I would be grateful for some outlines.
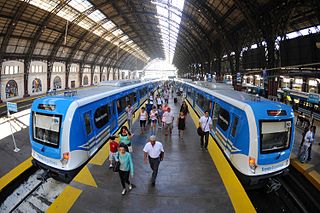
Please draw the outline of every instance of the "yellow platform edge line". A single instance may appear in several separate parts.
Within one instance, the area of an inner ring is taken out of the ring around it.
[[[6,174],[0,178],[0,191],[25,171],[31,167],[32,165],[32,161],[31,163],[32,157],[29,157],[29,158],[21,163],[13,169]]]
[[[78,174],[72,181],[76,181],[76,182],[91,186],[98,187],[87,165],[85,165],[80,171]],[[79,196],[75,197],[74,200],[70,206],[68,202],[66,205],[70,207],[61,210],[61,206],[59,209],[51,205],[53,205],[57,206],[58,205],[54,202],[59,199],[58,204],[59,206],[64,205],[64,199],[66,203],[70,200],[62,198],[71,190],[67,187],[71,187],[69,184],[62,192],[57,198],[50,206],[47,212],[56,212],[54,211],[61,212],[67,212],[73,205]],[[108,142],[104,144],[104,145],[95,155],[89,162],[88,164],[93,164],[102,166],[101,161],[105,158],[107,159],[109,152],[110,147]],[[145,105],[147,100],[141,104],[141,105],[135,112],[135,117],[133,120],[133,125],[136,120],[138,120],[138,115],[141,108]],[[128,123],[127,121],[116,131],[115,135],[119,133],[122,126],[127,126],[128,128]],[[88,178],[91,179],[87,176],[92,176],[92,180],[88,180]],[[100,156],[95,159],[96,155]],[[107,148],[107,152],[105,153],[104,152]],[[103,157],[104,153],[106,157]],[[102,149],[105,147],[106,147],[106,149]],[[81,191],[80,194],[83,190],[79,190]],[[94,185],[93,183],[94,180]],[[66,211],[61,211],[64,210]]]
[[[87,165],[86,164],[76,176],[73,180],[73,181],[84,184],[85,185],[91,186],[93,187],[97,187],[97,185],[94,178],[89,169]]]
[[[242,185],[233,171],[231,167],[215,141],[214,140],[210,134],[210,136],[208,148],[210,155],[218,171],[228,193],[233,206],[236,212],[243,212],[247,213],[252,212],[256,212],[256,211],[252,203],[244,189]],[[189,109],[191,108],[190,114],[197,128],[199,118],[187,100],[186,102],[188,105]]]
[[[291,158],[291,165],[296,169],[309,180],[309,182],[315,186],[320,192],[320,175],[317,171],[313,170],[309,172],[305,171],[313,167],[315,166],[312,164],[303,164],[297,159],[296,158],[294,159]]]
[[[76,201],[82,192],[83,191],[79,189],[68,185],[58,197],[54,201],[49,207],[46,212],[49,213],[57,213],[57,212],[61,213],[65,213],[69,211]]]

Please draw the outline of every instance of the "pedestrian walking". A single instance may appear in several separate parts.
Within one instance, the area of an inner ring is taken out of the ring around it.
[[[131,133],[126,126],[122,126],[120,130],[119,136],[120,140],[120,144],[123,143],[125,148],[127,152],[132,152],[133,148],[132,150],[132,145],[131,140],[134,134],[131,134]]]
[[[170,107],[168,107],[166,113],[165,111],[163,115],[165,126],[165,135],[168,135],[168,133],[172,134],[172,130],[173,126],[174,116],[172,112],[171,111]]]
[[[111,136],[110,139],[109,144],[110,148],[109,155],[109,161],[110,163],[109,168],[112,168],[113,166],[113,164],[112,164],[115,159],[115,156],[118,150],[118,148],[119,144],[115,141],[116,136]]]
[[[183,112],[184,116],[188,116],[187,115],[189,112],[188,107],[185,101],[183,101],[181,107],[180,108],[180,112]]]
[[[163,125],[162,124],[162,118],[163,114],[162,107],[160,107],[159,109],[158,107],[158,112],[157,116],[158,120],[158,128],[161,129]]]
[[[146,111],[149,116],[148,119],[148,123],[150,123],[150,113],[152,109],[153,105],[153,102],[152,104],[150,100],[149,99],[146,105]]]
[[[305,141],[305,143],[307,143],[309,148],[308,149],[308,156],[307,160],[310,161],[311,159],[312,144],[314,143],[315,131],[315,130],[314,126],[311,126],[309,130],[306,134],[304,139]]]
[[[156,101],[158,110],[160,107],[161,109],[162,104],[162,100],[160,96],[161,95],[157,95]]]
[[[209,112],[207,111],[205,111],[205,115],[200,118],[199,121],[199,127],[201,127],[203,134],[201,135],[200,142],[201,147],[202,151],[204,149],[207,151],[209,136],[210,130],[212,130],[212,120],[209,116]]]
[[[142,107],[140,112],[139,115],[140,126],[141,132],[139,133],[144,134],[145,130],[146,122],[148,119],[148,114],[145,109],[145,107]]]
[[[144,153],[144,163],[147,163],[147,158],[149,161],[149,163],[152,170],[153,171],[151,181],[152,185],[154,186],[155,184],[158,172],[159,165],[162,160],[163,162],[164,156],[164,151],[162,143],[158,141],[156,141],[156,137],[157,136],[154,135],[150,136],[149,141],[144,147],[143,149]]]
[[[132,120],[135,116],[134,113],[134,108],[130,105],[132,104],[128,104],[128,105],[125,109],[125,110],[127,117],[128,126],[130,131],[132,131]]]
[[[183,112],[181,112],[180,111],[179,116],[177,120],[177,124],[179,132],[179,136],[182,141],[183,139],[183,135],[185,128],[186,118]]]
[[[169,99],[169,93],[168,89],[165,89],[164,93],[164,97],[165,103],[167,103],[168,105]]]
[[[158,120],[157,115],[158,111],[157,113],[156,105],[155,107],[154,105],[150,113],[151,125],[151,135],[155,135],[156,133],[156,125]]]
[[[123,187],[123,189],[121,193],[123,195],[125,195],[127,191],[126,188],[126,184],[128,184],[129,191],[130,190],[132,190],[133,186],[130,181],[129,178],[130,173],[132,178],[134,174],[134,170],[132,158],[131,154],[126,151],[125,146],[124,144],[120,144],[118,153],[116,155],[116,161],[120,161],[119,175],[122,187]]]

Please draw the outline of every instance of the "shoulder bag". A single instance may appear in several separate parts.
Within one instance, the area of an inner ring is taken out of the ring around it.
[[[200,125],[197,129],[197,133],[199,136],[203,136],[204,135],[204,131],[202,129]],[[206,128],[207,122],[208,124],[209,116],[207,120],[204,128]]]
[[[119,152],[117,156],[118,160],[116,161],[115,159],[113,162],[113,172],[119,172],[120,168],[119,154]]]

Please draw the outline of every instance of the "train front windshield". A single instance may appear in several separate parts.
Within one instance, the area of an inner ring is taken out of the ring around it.
[[[261,122],[261,132],[260,136],[261,148],[261,153],[268,153],[280,151],[289,148],[290,144],[291,125],[291,121],[277,121],[273,122]]]
[[[60,126],[61,120],[61,116],[53,115],[38,113],[33,113],[33,139],[38,142],[42,144],[46,144],[46,145],[54,147],[58,147],[59,145]]]

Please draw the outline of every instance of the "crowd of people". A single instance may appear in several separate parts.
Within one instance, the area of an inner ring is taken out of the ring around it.
[[[175,120],[175,116],[168,104],[169,104],[170,93],[176,105],[179,102],[177,97],[181,92],[180,88],[178,88],[173,84],[166,83],[162,86],[158,86],[155,92],[150,92],[146,105],[142,107],[138,114],[138,118],[140,125],[140,135],[147,133],[147,128],[150,129],[150,136],[148,141],[143,148],[144,158],[144,163],[149,163],[152,173],[151,182],[152,186],[155,186],[158,170],[160,163],[164,158],[164,149],[162,143],[156,140],[156,135],[161,134],[160,129],[164,135],[167,136],[172,134],[173,124]],[[109,159],[110,164],[108,168],[113,168],[113,170],[119,173],[120,181],[123,189],[121,193],[124,196],[127,192],[126,184],[128,186],[128,190],[132,190],[134,186],[130,181],[130,174],[132,178],[134,174],[134,169],[132,157],[133,148],[132,143],[132,138],[134,135],[132,132],[132,121],[135,115],[134,110],[131,104],[128,104],[125,110],[128,124],[128,127],[126,126],[121,127],[120,132],[117,136],[115,135],[110,137],[109,146],[110,144]],[[183,133],[186,127],[186,117],[189,112],[187,104],[183,101],[176,119],[178,131],[179,131],[179,137],[183,142]],[[115,141],[118,137],[119,142]]]

